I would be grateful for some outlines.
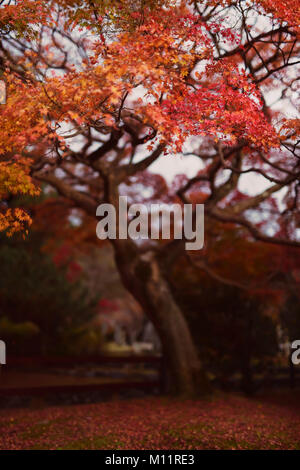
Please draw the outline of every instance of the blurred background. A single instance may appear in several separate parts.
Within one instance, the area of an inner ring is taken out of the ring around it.
[[[34,219],[33,227],[28,236],[15,235],[9,238],[2,238],[0,244],[0,338],[5,341],[7,349],[7,365],[1,367],[0,384],[1,406],[14,406],[31,402],[37,398],[56,403],[93,401],[114,396],[139,396],[168,392],[168,371],[164,361],[159,338],[154,327],[138,304],[124,288],[115,265],[113,252],[109,242],[98,240],[95,235],[95,220],[62,201],[57,192],[47,190],[37,199],[21,200]],[[221,227],[216,225],[205,227],[211,244],[205,253],[217,268],[212,276],[195,266],[196,253],[192,260],[181,253],[173,264],[167,276],[173,295],[184,313],[211,383],[219,390],[240,390],[249,395],[267,389],[294,387],[299,383],[297,369],[291,362],[291,342],[300,337],[299,258],[298,249],[252,242],[233,226]],[[161,175],[147,174],[147,178],[159,183],[160,191],[156,192],[155,201],[164,200],[170,189]],[[194,200],[201,199],[201,194],[194,193]],[[14,200],[13,204],[20,205],[20,200]]]

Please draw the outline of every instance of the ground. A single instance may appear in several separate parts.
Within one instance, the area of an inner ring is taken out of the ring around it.
[[[0,411],[0,449],[168,449],[300,449],[300,405],[297,399],[298,392],[274,394],[257,398],[247,398],[237,395],[218,395],[208,400],[184,401],[162,397],[155,397],[131,400],[115,400],[89,405],[78,405],[59,407],[49,407],[42,409],[6,409]]]

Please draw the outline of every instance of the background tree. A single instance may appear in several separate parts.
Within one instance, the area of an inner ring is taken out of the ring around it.
[[[274,281],[274,275],[266,277],[267,266],[266,262],[272,252],[274,258],[274,250],[266,250],[264,245],[238,238],[236,233],[234,248],[232,248],[233,236],[230,245],[226,237],[231,230],[227,230],[224,234],[220,233],[216,245],[221,244],[227,254],[226,245],[234,251],[221,257],[217,246],[210,248],[216,258],[210,257],[209,275],[205,269],[199,269],[197,263],[191,263],[187,256],[178,258],[175,262],[169,278],[175,298],[187,318],[196,344],[206,368],[217,383],[226,386],[234,375],[241,377],[241,387],[247,393],[253,393],[257,386],[254,379],[254,373],[266,371],[268,365],[272,364],[279,350],[277,331],[277,326],[281,324],[280,307],[283,303],[282,294],[283,286],[279,287]],[[221,239],[222,234],[226,239]]]
[[[0,335],[7,343],[11,354],[80,354],[88,354],[92,348],[100,350],[101,342],[100,331],[91,332],[90,322],[96,313],[97,297],[90,299],[87,292],[77,275],[74,279],[74,264],[56,265],[49,255],[43,251],[43,240],[36,232],[32,232],[29,238],[25,241],[15,239],[11,241],[2,242],[0,248],[0,260],[1,264],[0,279]]]

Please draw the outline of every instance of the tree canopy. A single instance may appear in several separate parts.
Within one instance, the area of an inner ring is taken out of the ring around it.
[[[7,83],[8,97],[7,105],[1,107],[1,197],[22,193],[37,194],[39,181],[48,182],[77,204],[93,212],[96,204],[102,197],[99,177],[108,171],[107,158],[111,160],[108,167],[120,184],[147,167],[163,153],[183,152],[187,138],[194,137],[192,151],[203,160],[203,169],[188,186],[201,182],[208,187],[206,202],[206,215],[223,222],[229,221],[246,226],[254,237],[268,238],[240,214],[262,203],[283,187],[287,188],[289,199],[287,210],[290,214],[298,193],[297,186],[298,177],[297,138],[299,123],[293,110],[288,117],[282,108],[278,111],[269,106],[267,97],[279,87],[283,99],[293,109],[296,105],[299,8],[296,2],[252,2],[210,1],[204,2],[140,1],[40,1],[21,0],[1,2],[0,15],[1,58],[4,79]],[[273,184],[265,191],[250,198],[239,197],[235,190],[240,174],[256,172]],[[30,217],[20,209],[8,209],[1,214],[1,227],[11,232],[24,228]],[[232,174],[225,183],[217,185],[218,177],[225,170]],[[89,186],[89,191],[77,191],[75,185]],[[142,162],[134,163],[141,150],[145,156]],[[59,179],[55,170],[58,166],[64,171]],[[177,193],[183,198],[188,188],[184,187]],[[81,162],[80,176],[74,165]],[[226,203],[226,212],[220,205]]]

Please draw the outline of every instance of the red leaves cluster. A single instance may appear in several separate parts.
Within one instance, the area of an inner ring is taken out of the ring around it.
[[[251,400],[235,396],[229,396],[211,401],[183,401],[152,398],[133,401],[119,401],[90,405],[55,408],[47,408],[43,410],[3,410],[0,415],[0,425],[2,430],[0,438],[0,449],[159,449],[299,449],[300,439],[300,407],[290,408],[294,397],[289,397],[277,406],[262,400]]]

